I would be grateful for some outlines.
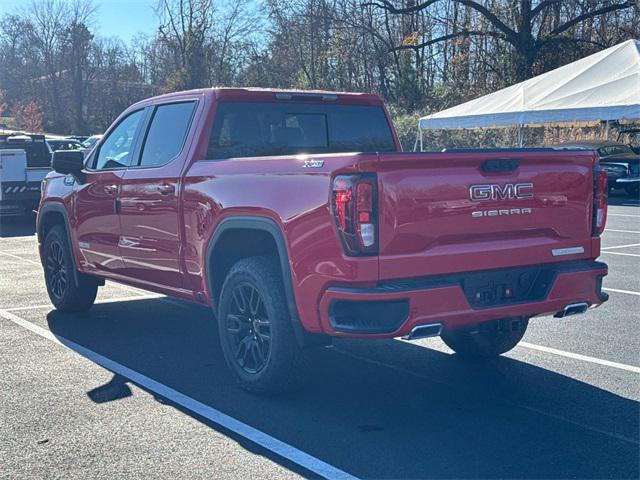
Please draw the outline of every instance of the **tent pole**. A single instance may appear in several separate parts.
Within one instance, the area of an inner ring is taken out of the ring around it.
[[[420,152],[424,151],[423,150],[423,131],[421,127],[419,125],[419,138]]]
[[[523,134],[524,134],[523,130],[523,126],[524,125],[520,124],[518,126],[518,148],[523,148]]]

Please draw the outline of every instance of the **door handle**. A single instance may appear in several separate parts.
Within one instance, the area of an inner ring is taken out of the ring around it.
[[[114,185],[108,185],[104,186],[104,191],[109,195],[114,195],[117,191],[118,188],[117,185],[113,184]]]
[[[162,184],[164,185],[159,185],[157,188],[160,194],[167,196],[175,193],[175,188],[173,185],[169,184]]]

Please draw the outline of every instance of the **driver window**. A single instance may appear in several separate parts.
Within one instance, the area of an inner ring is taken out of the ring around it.
[[[99,150],[94,167],[95,170],[123,168],[129,166],[131,159],[132,149],[134,145],[134,138],[139,124],[143,117],[144,110],[138,110],[125,117],[107,137],[102,143]]]

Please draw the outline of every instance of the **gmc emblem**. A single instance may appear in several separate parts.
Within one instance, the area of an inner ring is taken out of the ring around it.
[[[498,200],[521,199],[533,198],[533,183],[522,183],[514,184],[508,183],[503,186],[496,184],[472,185],[469,188],[469,192],[470,200],[475,201]]]

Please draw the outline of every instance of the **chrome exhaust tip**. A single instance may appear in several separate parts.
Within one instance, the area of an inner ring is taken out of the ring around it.
[[[430,324],[426,324],[418,325],[413,328],[408,335],[403,336],[402,339],[407,340],[414,340],[423,338],[436,337],[440,335],[443,327],[441,323],[434,323]]]
[[[579,303],[569,304],[564,307],[563,311],[555,313],[554,318],[561,318],[573,315],[581,314],[586,312],[589,306],[586,302],[581,302]]]

